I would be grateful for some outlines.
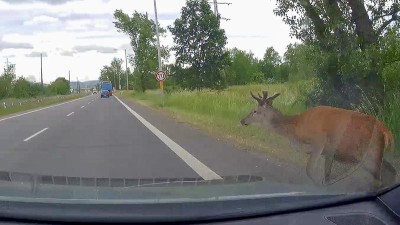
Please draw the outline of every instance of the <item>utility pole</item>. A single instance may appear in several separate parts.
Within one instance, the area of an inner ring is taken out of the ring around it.
[[[116,79],[115,81],[115,75],[116,71],[115,70],[111,70],[113,71],[113,79],[114,81],[113,88],[117,89],[116,88],[116,81],[115,83]]]
[[[214,11],[215,15],[219,16],[217,15],[219,15],[218,10],[218,5],[217,0],[213,0],[214,7]]]
[[[77,76],[77,78],[76,89],[79,94],[79,80]]]
[[[159,34],[158,20],[157,9],[156,0],[154,0],[155,19],[156,26],[157,42],[158,57],[158,61],[159,69],[157,70],[161,71],[162,70],[161,59],[160,45]],[[160,89],[163,90],[163,83],[164,82],[160,81]]]
[[[118,71],[119,85],[119,90],[121,90],[121,71],[119,71],[119,69],[121,69],[120,65],[119,67]],[[122,63],[122,62],[121,61],[121,63]]]
[[[223,2],[219,3],[218,0],[213,0],[213,2],[209,2],[209,3],[213,3],[214,7],[214,12],[218,19],[222,19],[227,21],[230,20],[230,19],[222,17],[220,17],[218,9],[218,4],[221,4],[228,5],[228,6],[232,4],[233,3],[227,2]]]
[[[163,69],[162,68],[161,61],[160,42],[159,37],[159,33],[158,20],[157,9],[156,0],[154,0],[155,19],[156,26],[157,42],[158,58],[159,70]]]
[[[71,88],[70,75],[70,70],[68,71],[69,77],[68,76],[69,80],[68,78],[69,83],[69,93]]]
[[[125,69],[126,75],[126,90],[129,90],[128,76],[127,65],[127,52],[125,48],[125,63],[126,71]]]
[[[42,64],[42,52],[40,55],[40,60],[41,68],[40,72],[41,70],[40,74],[41,72],[41,85],[43,88],[43,77]]]

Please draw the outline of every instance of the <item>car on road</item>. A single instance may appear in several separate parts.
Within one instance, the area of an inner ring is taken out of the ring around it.
[[[101,93],[101,98],[109,98],[110,96],[110,92],[107,90],[102,90]]]

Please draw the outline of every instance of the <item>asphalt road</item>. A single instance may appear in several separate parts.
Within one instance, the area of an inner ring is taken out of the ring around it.
[[[222,176],[241,175],[255,175],[262,176],[272,181],[300,183],[307,182],[303,172],[272,161],[263,155],[238,149],[184,123],[179,123],[162,113],[131,102],[124,102],[115,97],[101,99],[98,94],[86,97],[50,107],[12,116],[0,118],[0,171],[8,171],[39,174],[43,175],[62,176],[127,178],[196,178],[200,177],[207,180],[217,179]]]

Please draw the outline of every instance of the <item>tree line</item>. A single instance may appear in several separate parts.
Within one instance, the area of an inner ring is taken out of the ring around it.
[[[266,83],[298,81],[314,78],[318,80],[318,86],[307,98],[314,104],[326,104],[349,108],[362,103],[365,98],[374,105],[381,107],[390,93],[397,91],[400,86],[399,70],[400,66],[400,4],[396,1],[367,0],[329,1],[305,0],[277,0],[275,12],[290,28],[290,35],[298,39],[301,43],[288,45],[286,51],[282,57],[271,47],[266,50],[263,59],[258,59],[251,53],[236,48],[226,49],[227,38],[224,30],[220,28],[220,17],[214,14],[206,0],[188,0],[182,10],[179,18],[175,20],[172,26],[167,27],[173,36],[174,46],[161,46],[164,68],[168,73],[167,87],[182,88],[191,90],[207,88],[214,89],[222,89],[229,85],[240,85],[252,83]],[[146,15],[135,11],[132,16],[125,14],[121,9],[114,12],[114,24],[118,31],[129,35],[134,53],[128,61],[136,67],[132,73],[132,86],[141,91],[158,87],[154,77],[158,67],[155,22]],[[177,60],[172,64],[168,64],[167,59],[172,52]],[[165,35],[167,29],[161,28],[161,35]]]
[[[0,99],[9,98],[35,98],[40,96],[61,95],[65,95],[70,93],[69,82],[65,78],[61,77],[57,78],[54,82],[52,82],[47,86],[43,86],[39,83],[31,82],[22,76],[17,78],[15,73],[16,65],[14,64],[10,64],[5,66],[3,72],[0,76]]]

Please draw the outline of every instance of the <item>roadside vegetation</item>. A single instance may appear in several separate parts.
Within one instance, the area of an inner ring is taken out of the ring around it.
[[[273,104],[285,114],[295,114],[317,105],[327,105],[359,111],[377,117],[393,132],[396,142],[400,143],[400,49],[400,14],[400,4],[392,1],[365,1],[360,5],[358,1],[336,2],[320,4],[315,1],[285,0],[277,0],[275,12],[290,28],[290,35],[298,40],[296,44],[289,44],[282,57],[273,47],[267,48],[262,58],[255,57],[253,53],[236,48],[226,49],[227,38],[224,30],[220,28],[219,16],[214,15],[207,1],[188,0],[182,10],[180,16],[168,29],[173,36],[174,44],[170,49],[162,46],[164,62],[172,49],[176,60],[173,64],[163,63],[169,77],[165,84],[165,94],[153,90],[159,88],[153,74],[157,71],[157,58],[155,24],[147,15],[136,12],[131,16],[118,9],[114,15],[116,29],[130,37],[134,53],[130,58],[130,63],[135,66],[135,71],[127,71],[131,77],[129,86],[136,92],[124,92],[124,96],[133,98],[145,104],[172,112],[175,117],[181,117],[190,122],[249,147],[260,148],[266,150],[273,155],[284,157],[286,150],[276,138],[253,127],[241,127],[238,121],[256,105],[249,95],[250,91],[256,92],[266,90],[270,93],[277,92],[282,93]],[[111,80],[116,74],[111,70],[102,70],[100,79]],[[365,13],[365,16],[353,16]]]
[[[1,116],[45,106],[62,102],[81,97],[84,95],[82,94],[75,94],[71,95],[70,92],[69,82],[63,77],[59,77],[48,85],[41,85],[41,84],[28,79],[23,76],[17,77],[15,72],[16,68],[16,64],[7,64],[0,76],[0,116]],[[5,103],[11,103],[9,102],[16,103],[11,106]]]
[[[29,102],[24,104],[19,105],[17,104],[11,107],[4,107],[0,105],[0,117],[28,110],[49,106],[51,105],[60,103],[79,98],[84,96],[87,94],[73,94],[69,95],[57,96],[38,98],[32,99],[25,99],[23,100]],[[2,101],[9,102],[13,101],[17,102],[21,99],[4,99],[0,101],[1,104]],[[32,100],[37,100],[35,101]]]

